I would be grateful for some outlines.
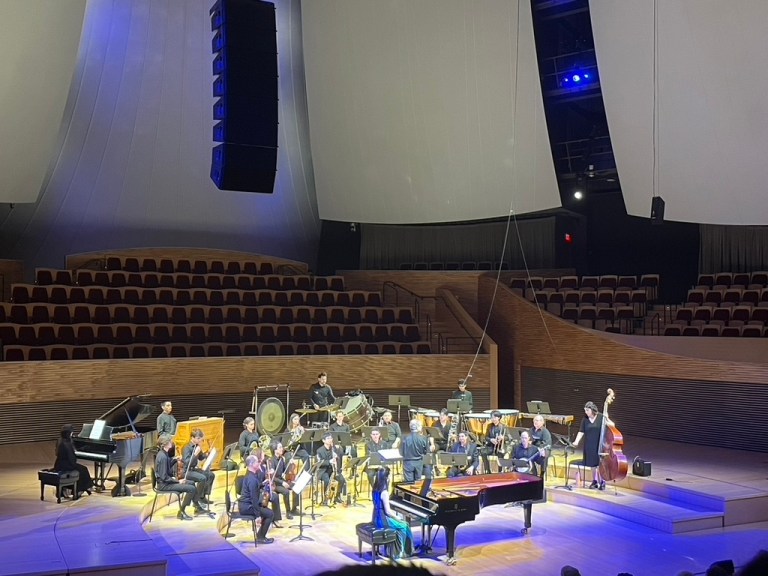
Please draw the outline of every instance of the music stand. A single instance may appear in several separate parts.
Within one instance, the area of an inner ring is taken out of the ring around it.
[[[459,414],[469,412],[472,408],[472,404],[466,400],[452,399],[447,400],[447,407],[448,411]]]
[[[500,471],[505,469],[514,470],[514,467],[516,460],[512,458],[498,458],[498,463]]]
[[[564,447],[564,485],[559,485],[553,487],[556,489],[561,488],[571,491],[574,489],[569,483],[568,451],[570,448],[575,454],[575,448],[570,440],[570,436],[565,437],[558,434],[557,435],[553,434],[553,437]]]
[[[357,503],[358,494],[357,481],[357,477],[358,473],[357,469],[362,461],[367,460],[359,457],[353,457],[348,460],[347,465],[352,471],[353,491],[351,505],[357,507],[363,507],[362,505]]]
[[[299,535],[289,541],[292,542],[299,540],[303,540],[314,541],[314,539],[303,535],[303,529],[313,527],[310,525],[303,525],[303,515],[302,502],[303,498],[302,494],[307,484],[313,480],[313,475],[305,470],[304,469],[295,482],[291,490],[299,497],[300,520],[298,525],[291,525],[290,528],[299,528]]]
[[[462,466],[467,467],[469,460],[469,456],[464,453],[455,453],[443,452],[438,454],[437,453],[438,461],[441,466],[458,467]]]
[[[333,437],[334,445],[345,448],[351,445],[351,432],[340,432],[330,432]]]
[[[397,406],[398,410],[398,423],[400,422],[401,416],[401,407],[403,406],[410,407],[410,395],[389,395],[388,402],[390,406]]]
[[[551,410],[550,406],[548,402],[535,400],[536,401],[527,401],[527,408],[529,413],[538,414],[551,414]]]

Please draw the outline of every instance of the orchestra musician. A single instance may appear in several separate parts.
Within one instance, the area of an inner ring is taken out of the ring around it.
[[[432,478],[432,466],[426,466],[424,463],[424,456],[430,452],[434,452],[435,448],[434,441],[431,437],[426,437],[421,434],[422,428],[422,423],[418,420],[410,420],[409,428],[411,432],[403,438],[401,449],[401,453],[403,457],[403,470],[405,482],[414,482],[420,479],[424,475],[427,479]]]
[[[342,409],[335,412],[335,419],[329,426],[329,431],[334,432],[352,433],[349,424],[345,423],[344,420],[346,415]],[[344,450],[346,455],[353,457],[357,457],[357,448],[354,443],[349,446],[346,446]]]
[[[310,386],[310,400],[315,410],[319,410],[332,405],[336,400],[332,389],[327,382],[327,373],[323,371],[318,374],[317,381]],[[314,415],[313,421],[318,422],[329,422],[330,416],[330,412],[324,411]]]
[[[525,468],[525,472],[529,469],[533,470],[533,474],[537,474],[537,467],[547,460],[545,457],[546,452],[543,448],[539,448],[534,445],[528,431],[523,431],[520,435],[520,443],[516,445],[512,453],[513,460],[526,461],[530,464]]]
[[[444,451],[448,449],[448,445],[451,440],[449,437],[452,422],[446,407],[440,410],[438,421],[435,426],[440,432],[442,437],[443,438],[436,440],[436,448],[440,451]]]
[[[243,479],[240,495],[238,499],[238,507],[239,513],[245,515],[258,516],[262,518],[261,526],[257,534],[257,544],[272,544],[275,538],[267,537],[268,530],[273,521],[274,514],[268,507],[263,505],[265,499],[263,492],[266,479],[261,466],[264,454],[260,448],[256,448],[251,455],[247,456],[246,461],[247,473]]]
[[[454,399],[469,402],[470,405],[469,410],[471,413],[473,404],[473,397],[472,392],[467,390],[467,379],[459,379],[457,386],[459,388],[452,393],[452,399]]]
[[[290,502],[292,492],[291,488],[291,484],[286,477],[286,472],[288,468],[288,463],[291,459],[291,455],[285,453],[285,449],[281,443],[277,441],[272,441],[271,446],[274,455],[270,460],[270,467],[272,471],[273,477],[274,490],[277,494],[282,496],[285,507],[287,520],[293,519],[293,514],[299,514],[298,502],[294,496],[294,505],[292,508]],[[281,519],[275,511],[275,518],[278,522]]]
[[[327,498],[331,481],[334,479],[338,482],[338,486],[334,503],[339,504],[343,503],[342,496],[346,496],[347,492],[346,480],[343,475],[342,470],[342,462],[343,452],[340,448],[333,446],[333,435],[327,432],[323,437],[323,445],[318,450],[316,455],[318,462],[318,473],[323,493],[323,504],[327,506],[330,505]]]
[[[76,484],[74,497],[78,497],[83,491],[90,495],[93,484],[88,468],[82,464],[78,464],[72,439],[73,427],[71,424],[66,424],[61,428],[60,437],[56,447],[56,458],[54,463],[53,470],[57,472],[62,472],[79,471],[79,477]]]
[[[208,510],[202,506],[199,499],[200,493],[199,488],[193,485],[192,481],[184,478],[178,479],[178,459],[169,455],[173,448],[173,437],[169,434],[163,434],[158,437],[159,450],[156,457],[154,466],[157,486],[159,490],[176,492],[184,494],[177,517],[182,520],[189,520],[193,519],[184,511],[191,501],[194,506],[195,513],[208,514]]]
[[[392,421],[393,415],[390,410],[386,410],[382,415],[379,427],[386,428],[389,435],[384,439],[391,444],[391,448],[398,448],[402,441],[402,433],[399,424]]]
[[[585,440],[583,451],[584,465],[592,469],[593,480],[589,487],[593,489],[605,490],[605,482],[600,476],[599,470],[600,458],[600,438],[604,420],[606,425],[613,425],[612,421],[600,414],[595,403],[589,400],[584,407],[585,415],[581,423],[580,429],[573,443],[577,447],[583,437]]]
[[[370,432],[370,438],[365,442],[366,456],[368,459],[366,470],[367,478],[368,476],[369,486],[373,486],[377,471],[381,466],[378,458],[374,459],[375,463],[371,463],[371,456],[377,454],[380,450],[392,448],[391,446],[387,441],[382,439],[380,431],[378,428],[372,428]]]
[[[552,445],[552,435],[546,427],[544,417],[540,414],[536,414],[533,419],[533,425],[529,432],[530,437],[533,445],[543,451],[537,461],[540,472],[542,479],[546,473],[548,461],[548,451]]]
[[[172,401],[165,401],[160,404],[162,410],[161,414],[157,416],[156,427],[158,436],[165,434],[169,434],[172,436],[176,436],[177,422],[175,417],[171,414],[172,410]]]
[[[475,474],[479,465],[478,451],[475,443],[469,441],[469,437],[466,431],[461,431],[458,435],[458,440],[450,449],[450,453],[465,454],[469,457],[467,466],[461,469],[457,466],[453,466],[447,470],[447,477],[471,475]]]
[[[307,449],[311,447],[309,443],[298,443],[303,435],[305,430],[300,421],[300,415],[297,413],[291,413],[286,430],[291,435],[287,449],[292,451],[293,457],[301,459],[304,464],[304,468],[307,469],[309,464],[309,453]]]
[[[500,411],[493,411],[491,415],[491,422],[488,427],[486,434],[486,441],[485,445],[481,451],[481,455],[485,473],[490,473],[489,456],[494,454],[498,456],[503,456],[504,452],[504,441],[506,433],[506,427],[500,422],[501,416]]]
[[[211,504],[210,500],[210,496],[215,476],[212,471],[203,469],[199,467],[199,463],[205,460],[208,456],[208,452],[203,452],[202,445],[204,437],[204,432],[199,429],[193,429],[190,438],[190,442],[182,449],[182,462],[185,472],[185,477],[196,485],[198,489],[199,501],[204,504]]]
[[[241,456],[244,461],[251,447],[254,443],[257,445],[259,444],[259,435],[255,431],[255,420],[251,417],[246,417],[243,421],[243,426],[244,430],[241,433],[238,440],[238,446]]]

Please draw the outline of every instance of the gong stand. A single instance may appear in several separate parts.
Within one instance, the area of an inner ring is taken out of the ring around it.
[[[286,396],[285,415],[287,423],[290,413],[290,384],[286,383],[287,384],[265,385],[254,387],[254,390],[251,409],[250,413],[256,421],[257,427],[257,431],[261,434],[266,433],[261,428],[258,417],[259,397],[259,393],[267,393],[281,391],[285,391]]]

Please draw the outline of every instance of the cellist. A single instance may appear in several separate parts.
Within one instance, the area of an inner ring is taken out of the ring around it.
[[[600,414],[595,403],[589,400],[584,407],[585,415],[581,423],[580,429],[573,443],[577,447],[583,437],[585,440],[583,451],[584,465],[592,469],[593,480],[589,487],[591,489],[605,490],[605,482],[599,472],[599,468],[601,457],[600,452],[601,434],[604,425],[613,425],[612,421]]]

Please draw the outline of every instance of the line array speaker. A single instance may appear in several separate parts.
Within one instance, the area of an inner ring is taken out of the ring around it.
[[[212,49],[215,56],[212,63],[214,104],[213,117],[216,122],[213,128],[212,141],[222,143],[212,149],[211,178],[219,189],[266,193],[273,193],[277,162],[278,100],[277,48],[276,14],[274,3],[261,0],[217,0],[210,11],[213,36]]]

